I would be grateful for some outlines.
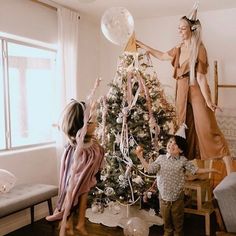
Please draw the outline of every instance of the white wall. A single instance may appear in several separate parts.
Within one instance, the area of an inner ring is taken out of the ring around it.
[[[213,61],[217,60],[219,64],[219,80],[225,83],[232,83],[236,84],[235,78],[236,68],[236,49],[235,45],[236,39],[236,30],[235,26],[236,16],[236,9],[227,9],[223,10],[211,11],[199,13],[199,17],[203,27],[203,40],[207,48],[208,52],[210,66],[209,73],[209,83],[212,89],[213,87]],[[179,40],[177,29],[180,16],[172,16],[168,17],[165,17],[135,20],[135,26],[136,38],[153,47],[162,51],[167,51],[177,44]],[[107,41],[103,35],[101,37],[101,53],[100,57],[101,59],[100,70],[102,76],[106,82],[111,82],[115,72],[117,63],[118,57],[122,50],[115,45]],[[167,84],[173,88],[166,88],[166,92],[174,97],[174,92],[175,82],[172,78],[172,68],[169,62],[161,62],[154,58],[152,59],[159,78],[164,85]],[[232,102],[227,102],[235,100],[236,89],[224,89],[222,93],[220,90],[219,105],[225,107],[236,108]]]
[[[57,24],[56,11],[53,10],[32,2],[28,0],[0,0],[0,31],[40,41],[52,44],[57,44]]]
[[[98,76],[99,78],[99,50],[100,46],[99,42],[100,40],[99,33],[100,29],[98,25],[91,21],[88,16],[81,15],[80,19],[79,30],[79,34],[78,69],[79,74],[78,77],[78,84],[79,86],[77,90],[77,96],[80,100],[84,100],[89,94],[93,87],[95,81]]]
[[[236,72],[236,28],[234,23],[236,19],[236,8],[223,11],[215,11],[207,12],[201,15],[203,23],[205,27],[203,33],[206,46],[208,50],[210,64],[211,66],[210,75],[211,85],[213,85],[213,61],[217,59],[218,63],[219,83],[228,84],[236,84],[235,76]],[[235,101],[236,97],[236,88],[232,89],[227,89],[219,89],[219,105],[223,107],[232,109],[236,109],[236,104],[231,101]]]
[[[100,88],[102,92],[100,93],[102,94],[106,94],[109,88],[107,84],[111,83],[113,78],[114,78],[117,68],[117,64],[119,57],[120,56],[122,52],[122,48],[119,47],[109,42],[100,31],[100,52],[99,56],[100,56],[99,60],[100,64],[100,75],[102,80]]]
[[[57,171],[56,156],[56,152],[55,145],[51,145],[43,147],[24,150],[21,150],[1,153],[0,160],[0,168],[8,170],[13,173],[14,173],[17,178],[17,184],[28,183],[38,183],[53,184],[57,185]]]

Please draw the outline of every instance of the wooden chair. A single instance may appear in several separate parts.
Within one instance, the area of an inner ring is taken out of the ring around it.
[[[203,180],[198,180],[186,181],[185,186],[185,190],[188,191],[190,190],[196,193],[192,193],[192,196],[196,195],[196,199],[194,199],[190,198],[190,201],[186,203],[185,209],[185,213],[200,215],[204,216],[205,218],[205,233],[206,235],[210,235],[210,217],[213,212],[214,212],[214,208],[211,201],[212,199],[212,191],[210,181],[210,179],[201,179]]]

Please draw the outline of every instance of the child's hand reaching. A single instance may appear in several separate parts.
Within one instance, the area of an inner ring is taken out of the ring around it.
[[[145,169],[149,168],[148,167],[148,164],[144,158],[143,155],[143,148],[141,146],[137,146],[135,152],[135,153],[140,161],[142,165],[144,168]]]
[[[213,169],[210,169],[212,173],[215,173],[220,175],[221,173],[222,175],[222,172],[216,169],[212,168]]]

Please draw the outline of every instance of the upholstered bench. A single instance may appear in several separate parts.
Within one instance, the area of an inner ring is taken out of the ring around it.
[[[218,203],[219,208],[226,228],[227,232],[234,233],[236,233],[236,172],[232,172],[232,173],[224,178],[216,187],[213,191],[215,197]]]
[[[34,221],[34,206],[43,202],[47,201],[48,203],[49,214],[53,214],[52,203],[52,197],[57,196],[58,191],[58,187],[53,185],[41,184],[20,184],[22,185],[18,185],[11,189],[8,193],[4,193],[0,194],[0,218],[7,216],[25,209],[30,208],[31,214],[31,223],[35,222]]]

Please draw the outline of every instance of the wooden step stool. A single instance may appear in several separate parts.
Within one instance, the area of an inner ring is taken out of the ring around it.
[[[214,209],[211,201],[212,199],[212,193],[210,185],[210,180],[208,179],[203,179],[205,180],[200,180],[186,181],[185,186],[185,190],[191,190],[196,191],[196,199],[195,203],[196,207],[191,207],[193,206],[187,204],[184,210],[186,214],[187,213],[199,215],[201,215],[205,217],[205,233],[206,235],[210,235],[210,216],[214,211]]]

